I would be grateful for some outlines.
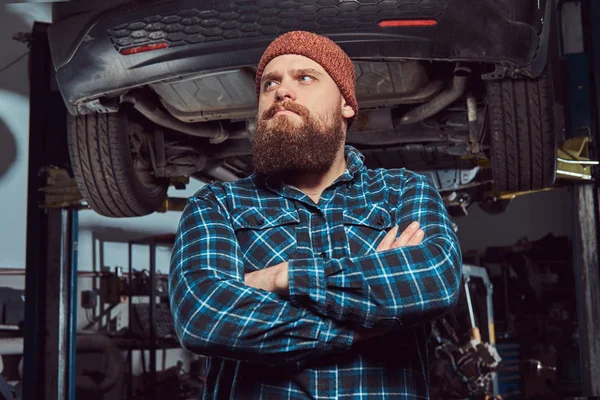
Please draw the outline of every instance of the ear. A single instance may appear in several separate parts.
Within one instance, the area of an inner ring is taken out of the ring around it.
[[[354,109],[349,105],[347,103],[343,96],[341,96],[341,100],[342,112],[343,117],[347,119],[354,117],[355,113]]]

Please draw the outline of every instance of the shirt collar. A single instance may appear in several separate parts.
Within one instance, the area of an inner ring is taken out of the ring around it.
[[[335,182],[344,181],[349,181],[353,179],[356,173],[362,169],[364,164],[364,157],[357,149],[349,145],[345,145],[345,152],[347,167],[345,173],[340,176]]]

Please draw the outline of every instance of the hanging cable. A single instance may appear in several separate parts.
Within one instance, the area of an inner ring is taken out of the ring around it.
[[[27,51],[27,52],[23,54],[16,59],[12,61],[0,69],[0,73],[3,72],[9,68],[14,65],[29,54],[29,51]]]

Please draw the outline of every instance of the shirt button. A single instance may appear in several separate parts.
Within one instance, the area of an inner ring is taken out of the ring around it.
[[[325,259],[327,256],[325,252],[321,252],[320,257],[321,255],[321,258]]]
[[[378,217],[378,219],[376,221],[377,225],[379,225],[379,226],[383,225],[385,221],[383,217]]]

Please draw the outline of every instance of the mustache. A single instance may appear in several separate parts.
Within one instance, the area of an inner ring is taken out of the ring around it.
[[[294,112],[303,118],[307,118],[310,114],[309,110],[305,107],[292,101],[288,101],[273,103],[268,109],[263,112],[262,117],[264,120],[273,118],[277,112],[281,109],[283,109]]]

